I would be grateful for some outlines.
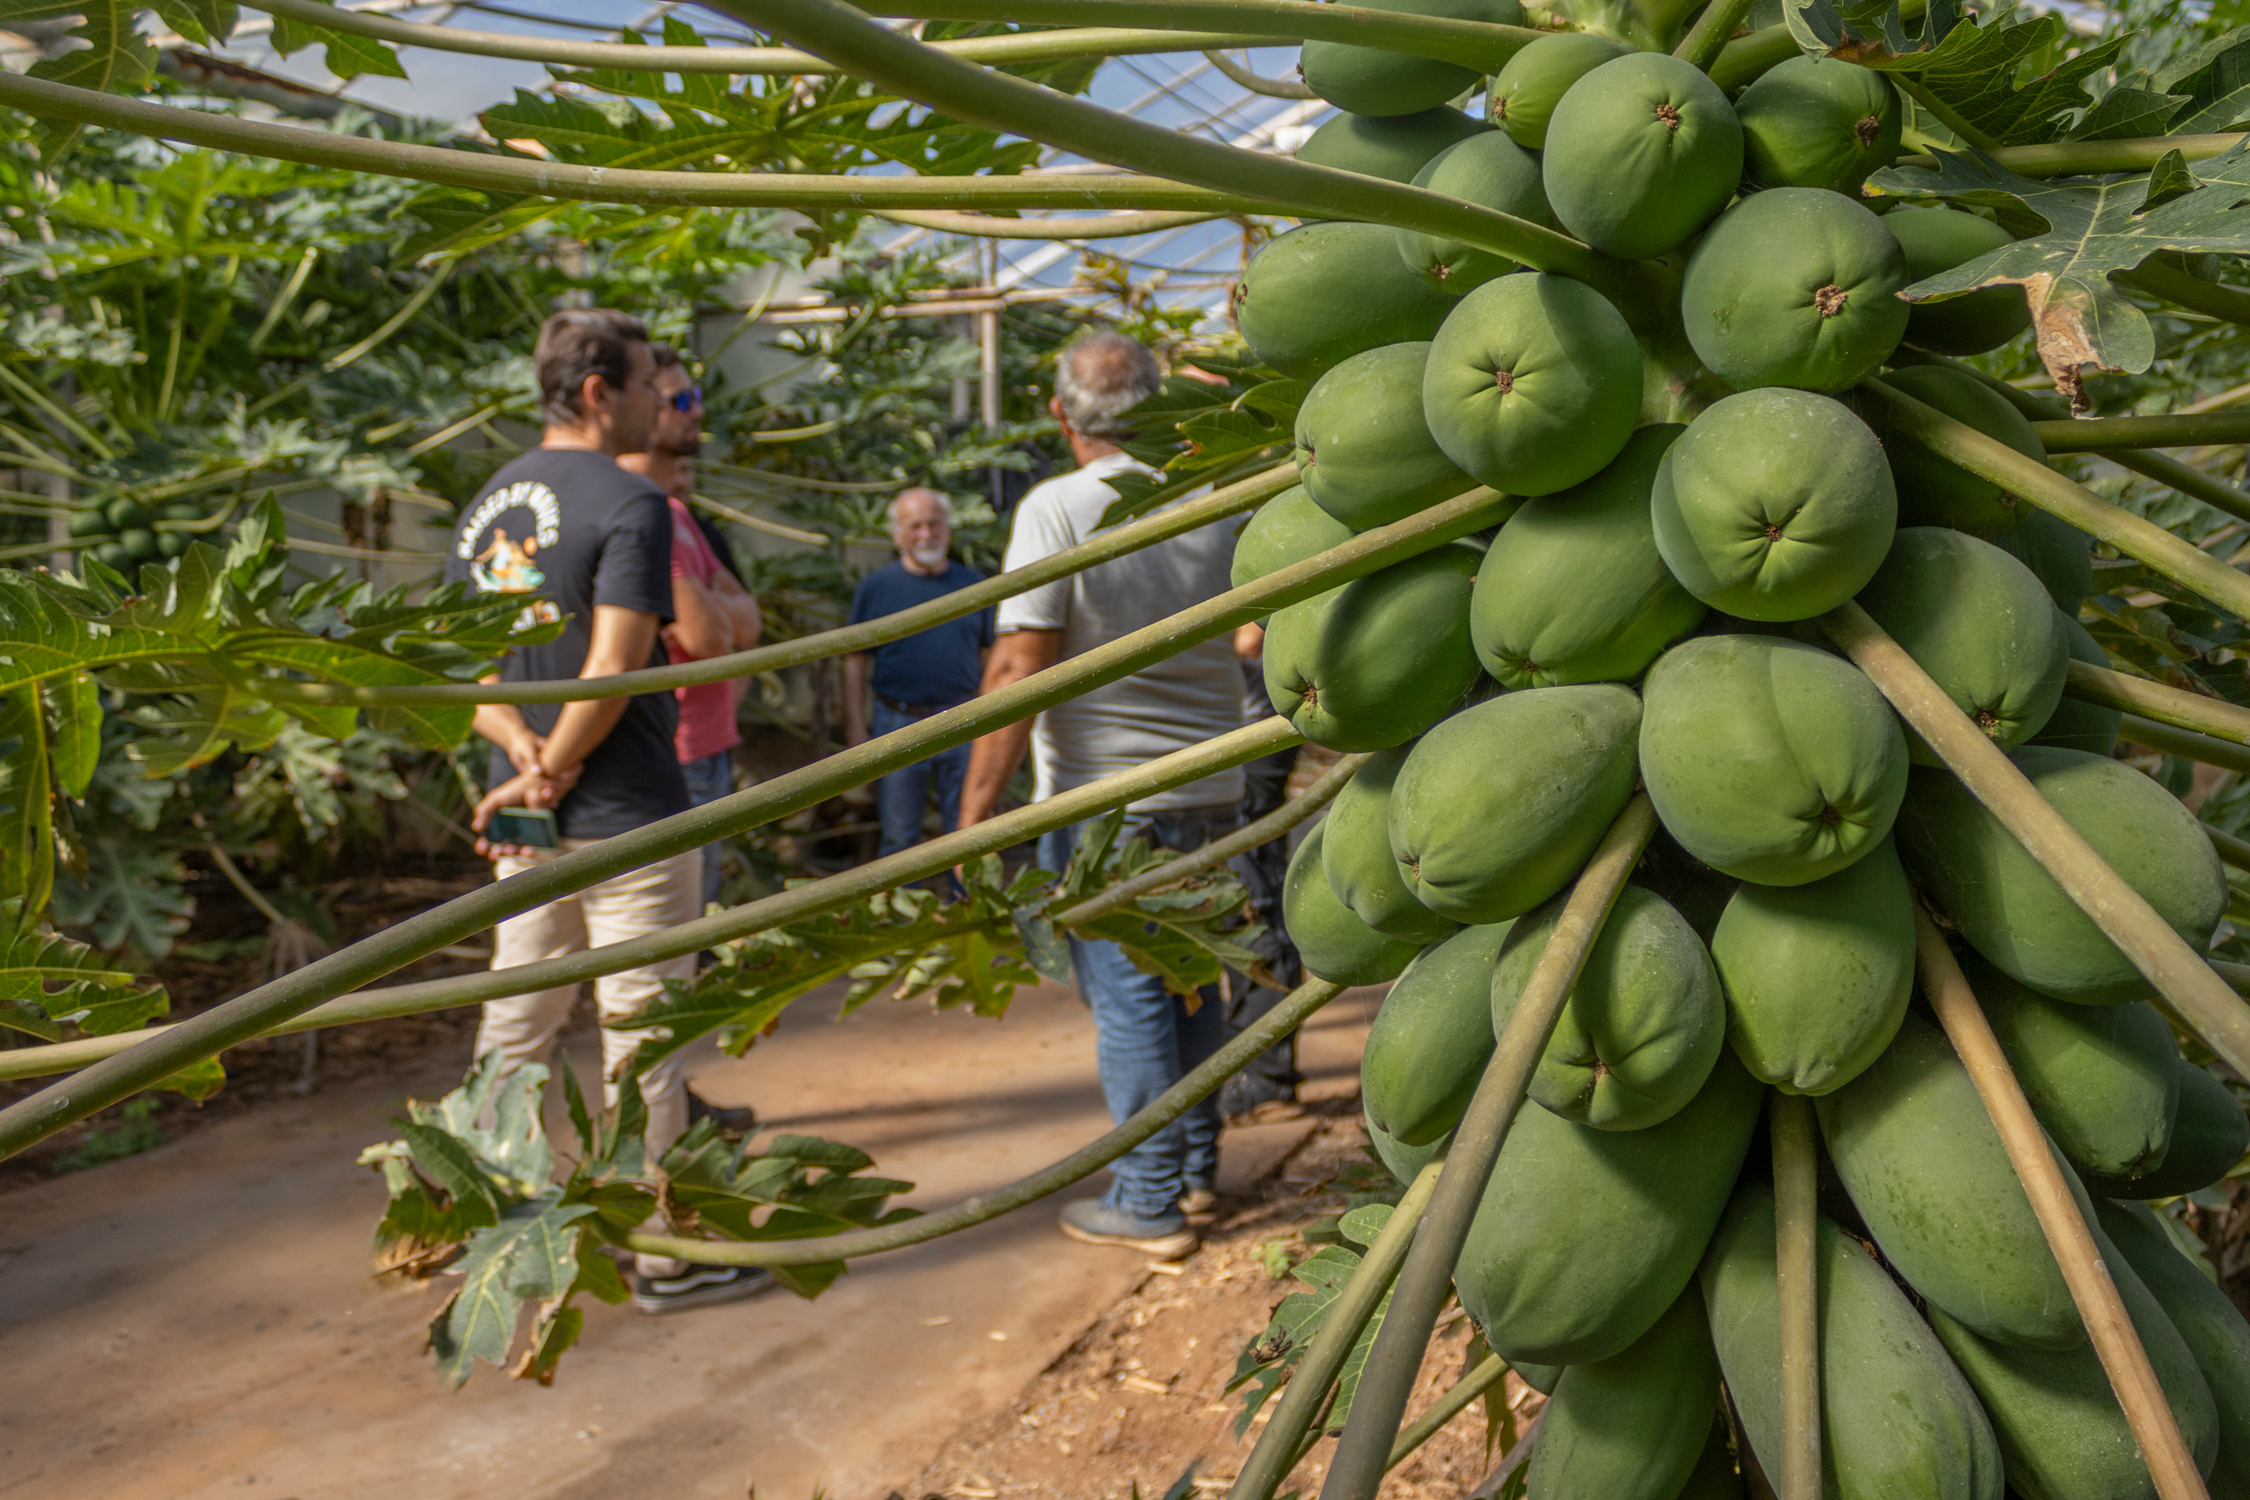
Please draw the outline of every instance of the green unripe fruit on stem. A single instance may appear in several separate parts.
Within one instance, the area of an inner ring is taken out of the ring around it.
[[[1523,914],[1573,880],[1630,797],[1636,778],[1635,739],[1642,705],[1630,690],[1610,684],[1537,689],[1503,695],[1454,715],[1421,737],[1392,788],[1391,847],[1418,901],[1441,915],[1467,923],[1494,923]]]
[[[2022,287],[1999,284],[1941,300],[1911,303],[1905,341],[1917,348],[1950,355],[1972,355],[1997,349],[2030,326],[2030,313]],[[1905,254],[1910,282],[1920,282],[2011,244],[2012,236],[1993,222],[1961,209],[1900,207],[1883,218]]]
[[[1558,227],[1545,199],[1538,159],[1498,130],[1466,138],[1440,152],[1414,177],[1414,185],[1549,228]],[[1489,280],[1521,269],[1514,261],[1456,240],[1404,229],[1396,231],[1400,252],[1410,267],[1458,297]]]
[[[1663,53],[1636,53],[1599,65],[1576,82],[1555,108],[1547,132],[1542,165],[1548,200],[1562,224],[1587,244],[1621,258],[1649,258],[1674,250],[1704,226],[1736,192],[1743,165],[1743,131],[1724,95],[1699,68]]]
[[[2058,1265],[1972,1080],[1938,1027],[1910,1012],[1886,1053],[1851,1082],[1815,1101],[1824,1139],[1850,1198],[1891,1267],[1934,1307],[1951,1312],[1988,1337],[2046,1350],[2083,1346],[2087,1336]]]
[[[1857,598],[1864,609],[1995,743],[2006,749],[2021,744],[2043,728],[2061,696],[2068,663],[2068,645],[2049,597],[2029,570],[1998,547],[1942,526],[1901,528],[1882,567]],[[1908,733],[1909,751],[1919,765],[1939,763],[1918,734]]]
[[[1631,53],[1632,48],[1593,33],[1572,31],[1541,37],[1512,56],[1492,81],[1489,92],[1491,120],[1521,146],[1532,151],[1544,148],[1553,111],[1572,86],[1595,68]]]
[[[1672,1117],[1699,1092],[1724,1046],[1725,1014],[1716,973],[1700,939],[1669,902],[1642,887],[1627,885],[1622,891],[1591,949],[1530,1085],[1530,1098],[1557,1115],[1604,1130],[1639,1131]],[[1494,1034],[1504,1029],[1561,915],[1568,894],[1559,894],[1515,923],[1490,982]]]
[[[1430,343],[1402,342],[1368,350],[1338,364],[1315,382],[1300,406],[1294,429],[1294,455],[1305,491],[1323,510],[1356,531],[1389,524],[1476,486],[1451,462],[1432,439],[1423,416],[1422,387]]]
[[[166,559],[176,558],[184,554],[192,539],[186,534],[170,532],[157,533],[157,548],[160,556]]]
[[[1820,1417],[1825,1476],[1822,1494],[1841,1500],[2001,1500],[2003,1455],[1973,1391],[1912,1304],[1863,1245],[1823,1216],[1816,1226]],[[1764,1182],[1745,1182],[1737,1191],[1705,1257],[1700,1275],[1720,1364],[1751,1449],[1769,1474],[1779,1469],[1781,1453],[1778,1285],[1773,1189]]]
[[[1236,588],[1349,541],[1357,533],[1319,507],[1301,485],[1291,487],[1267,502],[1251,517],[1237,537],[1229,581]]]
[[[1901,114],[1897,93],[1882,73],[1838,60],[1800,56],[1784,61],[1751,84],[1734,103],[1745,137],[1747,179],[1760,188],[1794,187],[1826,189],[1856,198],[1869,172],[1889,165],[1898,154]]]
[[[1458,925],[1427,910],[1408,892],[1391,852],[1387,826],[1392,785],[1405,760],[1408,746],[1379,751],[1363,764],[1333,803],[1325,821],[1323,869],[1334,894],[1377,933],[1418,944],[1434,943],[1455,931]]]
[[[161,507],[160,514],[162,519],[174,521],[194,521],[204,519],[206,513],[203,508],[193,501],[175,501]]]
[[[1542,1417],[1525,1493],[1534,1500],[1677,1500],[1705,1449],[1718,1397],[1719,1366],[1699,1289],[1691,1284],[1655,1325],[1626,1351],[1604,1360],[1566,1368]]]
[[[160,557],[156,532],[145,527],[127,529],[119,534],[119,542],[136,562],[154,562]]]
[[[1297,153],[1298,161],[1409,184],[1431,158],[1456,141],[1490,130],[1490,126],[1451,108],[1439,107],[1396,116],[1378,117],[1355,113],[1340,114],[1317,128]]]
[[[2147,1002],[2109,1007],[2069,1005],[2035,994],[1970,955],[1963,963],[1969,982],[2037,1117],[2063,1155],[2078,1169],[2103,1179],[2124,1179],[2149,1172],[2164,1158],[2178,1101],[2178,1048],[2163,1017]]]
[[[109,503],[105,508],[105,513],[111,528],[121,533],[128,530],[143,529],[149,527],[154,518],[148,509],[139,502],[130,498],[120,498]]]
[[[2010,977],[2052,998],[2083,1004],[2122,1004],[2146,998],[2152,986],[2002,824],[1947,771],[1917,767],[1898,820],[1900,854],[1927,899],[1987,961]],[[2195,951],[2205,951],[2227,906],[2227,885],[2219,862],[2193,814],[2159,784],[2122,763],[2067,749],[2026,746],[2010,757],[2046,800]]]
[[[1974,475],[1910,440],[1895,438],[1886,430],[1886,451],[1892,468],[1902,526],[1947,526],[1991,541],[2012,530],[2037,511],[1990,480]],[[1885,384],[2044,464],[2047,452],[2030,423],[2011,403],[1965,371],[1941,366],[1910,366],[1886,374]]]
[[[1356,115],[1395,116],[1426,110],[1446,103],[1473,85],[1480,75],[1473,68],[1415,55],[1322,40],[1304,41],[1299,66],[1307,87],[1324,100]],[[1369,9],[1514,26],[1523,22],[1520,0],[1369,0]]]
[[[1909,281],[1903,253],[1881,220],[1854,200],[1816,188],[1779,188],[1753,195],[1726,212],[1695,248],[1683,282],[1680,312],[1689,343],[1713,375],[1739,390],[1778,385],[1830,392],[1845,389],[1882,363],[1895,349],[1906,328],[1908,308],[1896,295]]]
[[[1455,1283],[1463,1304],[1504,1360],[1579,1366],[1623,1353],[1648,1331],[1688,1287],[1735,1184],[1759,1117],[1762,1092],[1730,1055],[1722,1053],[1701,1093],[1672,1118],[1642,1131],[1599,1131],[1531,1107],[1518,1112],[1481,1200],[1457,1265]]]
[[[92,555],[105,565],[130,575],[135,566],[135,560],[127,549],[119,542],[107,542],[92,549]]]
[[[2100,1228],[2161,1307],[2186,1346],[2213,1399],[2219,1428],[2217,1457],[2207,1479],[2212,1495],[2250,1495],[2250,1324],[2215,1282],[2177,1249],[2147,1204],[2097,1201],[2095,1206]]]
[[[1423,384],[1424,416],[1437,445],[1458,467],[1495,489],[1526,496],[1549,494],[1590,478],[1618,455],[1638,422],[1642,384],[1641,353],[1625,320],[1607,300],[1584,284],[1556,275],[1524,274],[1487,282],[1460,299],[1433,339]]]
[[[1694,638],[1669,651],[1648,674],[1639,745],[1642,775],[1661,822],[1691,856],[1727,874],[1769,885],[1802,885],[1834,874],[1876,849],[1891,827],[1908,785],[1906,747],[1897,720],[1872,684],[1849,663],[1808,645],[1776,636],[1722,635]]]
[[[2163,1160],[2132,1179],[2087,1178],[2094,1191],[2119,1198],[2150,1199],[2187,1195],[2217,1183],[2250,1152],[2250,1116],[2228,1085],[2206,1069],[2181,1059],[2174,1064],[2177,1101]]]
[[[1367,1116],[1404,1145],[1431,1145],[1445,1138],[1459,1123],[1495,1045],[1491,1022],[1490,995],[1494,965],[1510,923],[1463,928],[1424,949],[1392,985],[1369,1031],[1362,1058],[1362,1090]]]
[[[76,539],[84,539],[113,534],[113,528],[104,513],[94,509],[76,510],[71,516],[66,526],[67,536]]]
[[[1472,639],[1485,670],[1510,689],[1637,678],[1666,646],[1695,627],[1707,610],[1671,576],[1656,548],[1649,509],[1649,494],[1663,454],[1684,428],[1660,424],[1637,430],[1615,461],[1596,476],[1570,489],[1526,502],[1503,526],[1478,573],[1471,609]]]
[[[1469,597],[1480,554],[1472,547],[1451,543],[1272,614],[1264,645],[1264,678],[1272,701],[1312,742],[1337,750],[1372,750],[1405,743],[1456,708],[1480,675],[1467,629]]]
[[[1889,1045],[1907,1011],[1914,978],[1914,926],[1911,890],[1891,842],[1887,839],[1839,873],[1793,887],[1742,884],[1726,906],[1709,945],[1726,993],[1731,1046],[1752,1075],[1788,1094],[1822,1095],[1851,1082]]]
[[[1422,1146],[1408,1146],[1390,1136],[1363,1113],[1363,1127],[1367,1132],[1370,1148],[1401,1187],[1409,1185],[1422,1169],[1444,1149],[1450,1139],[1450,1133]]]
[[[2028,743],[2057,746],[2107,757],[2115,750],[2123,715],[2118,710],[2064,694],[2044,726]],[[2057,627],[2063,632],[2070,659],[2106,669],[2111,665],[2105,652],[2075,617],[2056,610]]]
[[[2062,612],[2074,618],[2092,587],[2091,538],[2045,511],[2026,506],[2031,513],[2018,526],[1992,539],[1996,544],[2030,568]]]
[[[1284,923],[1308,973],[1334,983],[1350,985],[1378,984],[1396,977],[1416,955],[1416,945],[1385,937],[1369,928],[1335,896],[1323,872],[1323,825],[1316,824],[1292,857],[1285,876],[1283,897]]]
[[[1379,225],[1323,222],[1304,225],[1270,241],[1251,258],[1233,292],[1233,311],[1242,337],[1259,360],[1291,378],[1309,382],[1359,352],[1397,342],[1429,339],[1456,305],[1454,299],[1412,271],[1397,254],[1394,232]]]
[[[1874,433],[1841,403],[1809,393],[1778,389],[1747,392],[1723,399],[1702,413],[1666,454],[1651,495],[1658,552],[1685,588],[1710,606],[1751,621],[1794,621],[1818,616],[1857,594],[1882,564],[1895,534],[1896,500],[1889,466]]]

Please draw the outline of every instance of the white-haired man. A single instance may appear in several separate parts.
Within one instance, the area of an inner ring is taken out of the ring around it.
[[[854,746],[967,701],[978,693],[985,658],[995,640],[993,610],[987,608],[844,659],[846,738]],[[981,581],[981,572],[951,558],[952,512],[946,497],[924,487],[902,490],[890,506],[891,533],[898,559],[862,577],[855,592],[849,623],[856,624],[905,610]],[[928,800],[935,791],[942,828],[956,822],[971,748],[963,744],[876,780],[875,793],[881,827],[881,854],[888,856],[923,840]]]
[[[961,826],[991,817],[1028,744],[1038,772],[1036,798],[1043,799],[1236,729],[1243,723],[1242,677],[1230,640],[1221,636],[975,742],[963,796]],[[1235,525],[1220,521],[1003,602],[982,689],[988,694],[1228,590]],[[1083,335],[1059,356],[1052,411],[1081,467],[1029,491],[1017,511],[1005,566],[1011,571],[1089,539],[1115,495],[1109,478],[1126,471],[1148,472],[1117,445],[1131,431],[1127,414],[1157,389],[1162,373],[1149,350],[1115,331]],[[1142,1109],[1223,1044],[1227,1022],[1214,985],[1195,1008],[1134,966],[1114,942],[1070,940],[1077,986],[1096,1022],[1098,1063],[1107,1104],[1118,1121]],[[1064,1206],[1061,1227],[1071,1237],[1175,1259],[1197,1243],[1186,1213],[1208,1203],[1216,1172],[1220,1116],[1209,1099],[1114,1164],[1108,1193]],[[1244,775],[1234,768],[1131,805],[1127,829],[1163,847],[1188,851],[1237,827]],[[1040,864],[1062,871],[1079,832],[1072,826],[1041,838]]]

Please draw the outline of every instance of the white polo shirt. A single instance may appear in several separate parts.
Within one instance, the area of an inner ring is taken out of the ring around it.
[[[1228,635],[1224,634],[1044,712],[1036,722],[1031,739],[1040,800],[1232,731],[1243,724],[1243,678]],[[1237,520],[1226,518],[1004,601],[998,606],[997,631],[1060,630],[1067,660],[1229,591]],[[1017,508],[1004,566],[1012,571],[1091,539],[1116,493],[1105,480],[1123,471],[1151,472],[1125,454],[1117,452],[1032,488]],[[1131,804],[1134,809],[1151,811],[1238,804],[1244,785],[1237,767]]]

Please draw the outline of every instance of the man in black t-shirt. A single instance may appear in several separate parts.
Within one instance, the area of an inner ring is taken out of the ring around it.
[[[533,354],[546,424],[541,446],[504,466],[467,509],[457,529],[446,573],[485,592],[523,595],[519,628],[562,619],[567,627],[556,640],[511,651],[495,681],[602,678],[666,662],[658,632],[672,617],[672,520],[664,493],[614,462],[617,454],[643,450],[657,415],[655,370],[646,329],[634,318],[609,310],[572,310],[548,318]],[[677,701],[670,691],[555,705],[481,705],[473,727],[494,746],[490,790],[473,811],[471,825],[481,834],[501,808],[551,809],[562,850],[574,849],[688,810],[688,792],[674,745]],[[654,933],[699,916],[701,855],[693,851],[612,878],[498,925],[493,963],[497,971]],[[509,1069],[547,1057],[577,994],[576,984],[485,1004],[475,1054],[499,1049]],[[762,1269],[693,1267],[669,1258],[640,1256],[633,1281],[635,1306],[658,1313],[744,1295],[773,1284]],[[602,977],[595,989],[604,1021],[638,1016],[668,980],[693,978],[693,954]],[[641,1076],[650,1151],[661,1152],[686,1128],[689,1105],[678,1054]],[[552,856],[552,850],[479,840],[502,880]],[[615,1078],[642,1038],[638,1032],[604,1029],[604,1074],[614,1103]]]

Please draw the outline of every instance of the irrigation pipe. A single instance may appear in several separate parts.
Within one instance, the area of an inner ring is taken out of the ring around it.
[[[2064,690],[2069,696],[2162,724],[2242,745],[2250,743],[2250,711],[2222,700],[2086,663],[2070,662]]]
[[[1770,1095],[1769,1125],[1775,1186],[1775,1218],[1779,1353],[1778,1415],[1781,1434],[1776,1500],[1822,1500],[1822,1433],[1818,1273],[1817,1156],[1812,1104],[1808,1098],[1775,1092]]]
[[[2104,500],[2034,459],[1872,378],[1855,388],[1879,410],[1890,433],[1904,438],[2031,503],[2139,561],[2241,618],[2250,619],[2250,578],[2160,527]]]
[[[191,1065],[443,947],[455,945],[509,917],[634,869],[757,827],[1130,674],[1284,606],[1496,523],[1512,511],[1513,502],[1481,486],[1064,662],[1007,687],[743,792],[575,851],[413,917],[197,1016],[0,1110],[0,1159]]]
[[[1510,1366],[1498,1355],[1489,1355],[1461,1378],[1438,1402],[1401,1432],[1387,1461],[1386,1468],[1395,1468],[1451,1421],[1465,1408],[1504,1379]]]
[[[1076,1153],[989,1194],[973,1196],[949,1208],[899,1223],[812,1239],[766,1242],[721,1242],[617,1231],[603,1223],[592,1225],[614,1243],[634,1251],[712,1265],[802,1266],[862,1257],[914,1245],[984,1223],[1082,1181],[1176,1120],[1343,991],[1343,986],[1317,979],[1308,981],[1146,1107]]]
[[[2145,1351],[2048,1140],[1962,972],[1927,910],[1916,902],[1916,944],[1918,977],[1954,1048],[1975,1085],[2054,1254],[2161,1500],[2209,1500],[2203,1480]]]
[[[1386,1469],[1436,1316],[1452,1291],[1452,1274],[1496,1161],[1569,994],[1620,890],[1657,826],[1652,807],[1644,792],[1627,803],[1578,878],[1495,1048],[1451,1145],[1425,1220],[1412,1246],[1354,1397],[1353,1406],[1321,1492],[1322,1500],[1372,1500]]]
[[[1229,746],[1213,755],[1198,746],[1007,813],[834,876],[649,935],[533,963],[361,992],[332,1000],[259,1034],[273,1036],[452,1008],[560,987],[675,957],[850,904],[866,896],[938,874],[964,862],[1256,757],[1258,743],[1284,749],[1291,739],[1271,720],[1225,737]],[[1077,925],[1144,893],[1177,883],[1297,826],[1337,793],[1326,777],[1273,813],[1231,836],[1111,888],[1052,919],[1059,928]],[[69,1071],[121,1052],[176,1022],[139,1031],[83,1038],[49,1045],[0,1050],[0,1079],[42,1076]]]
[[[1389,1292],[1430,1203],[1444,1160],[1442,1153],[1420,1169],[1349,1280],[1330,1306],[1320,1329],[1288,1381],[1278,1407],[1228,1492],[1228,1500],[1270,1500],[1283,1479],[1299,1460],[1306,1435],[1313,1432],[1338,1375],[1362,1331]]]
[[[1982,805],[1996,817],[2106,937],[2113,942],[2207,1044],[2239,1071],[2250,1075],[2250,1009],[2209,966],[2046,800],[2007,756],[1966,716],[1909,655],[1857,604],[1848,602],[1816,621]]]

